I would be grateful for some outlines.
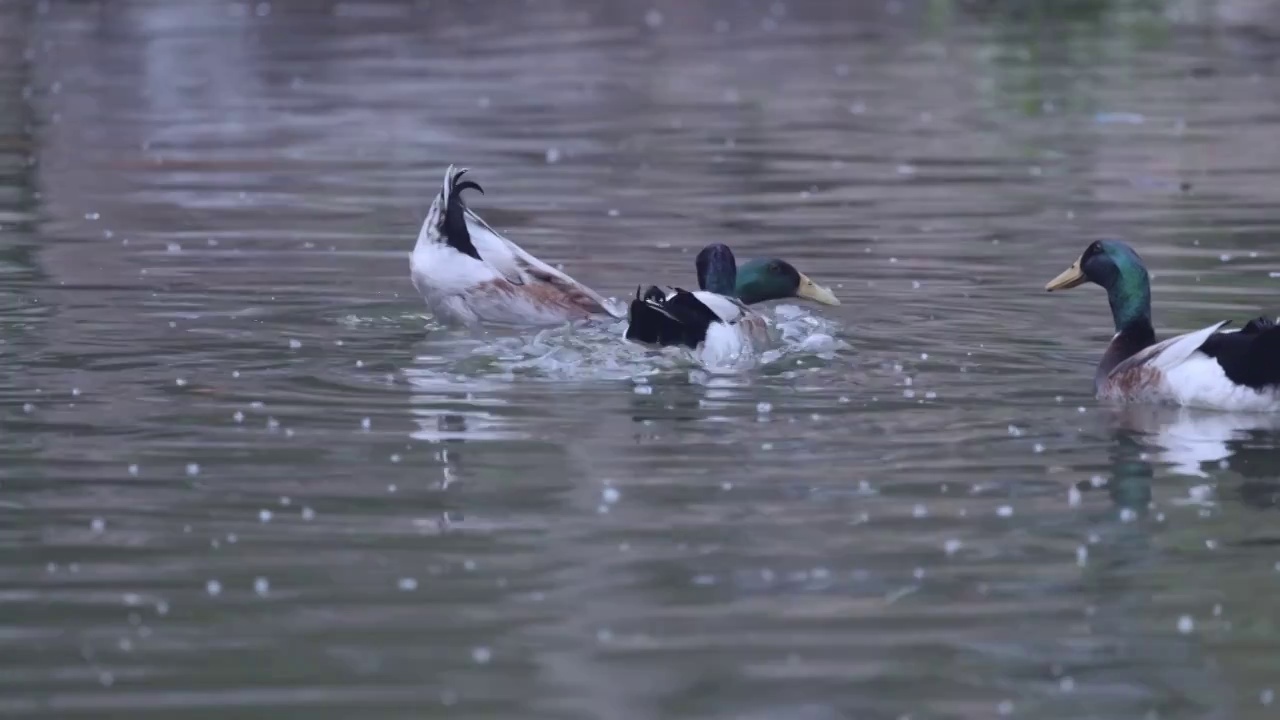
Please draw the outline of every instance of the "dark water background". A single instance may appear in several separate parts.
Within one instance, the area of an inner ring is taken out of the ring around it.
[[[1280,7],[1264,2],[657,2],[80,2],[0,3],[0,716],[43,718],[913,718],[1268,718],[1280,679],[1280,534],[1275,531],[1280,419],[1103,408],[1091,399],[1092,366],[1112,330],[1097,288],[1046,296],[1041,287],[1098,235],[1130,238],[1155,273],[1156,324],[1167,333],[1278,310],[1280,177]],[[469,165],[489,193],[472,203],[494,226],[608,295],[625,296],[640,282],[687,282],[697,248],[724,239],[746,256],[781,254],[837,291],[844,305],[804,311],[845,345],[727,378],[652,364],[558,334],[471,338],[431,324],[408,279],[407,253],[445,165]]]

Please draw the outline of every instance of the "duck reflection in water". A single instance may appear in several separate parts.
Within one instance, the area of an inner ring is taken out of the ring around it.
[[[1118,506],[1139,510],[1150,505],[1156,465],[1166,466],[1173,474],[1198,478],[1217,483],[1219,496],[1237,495],[1242,503],[1259,508],[1277,507],[1280,501],[1280,456],[1274,449],[1280,438],[1280,415],[1227,413],[1179,407],[1144,405],[1128,405],[1111,409],[1110,416],[1113,432],[1110,476],[1102,486]],[[1076,485],[1081,492],[1098,489],[1090,480]]]

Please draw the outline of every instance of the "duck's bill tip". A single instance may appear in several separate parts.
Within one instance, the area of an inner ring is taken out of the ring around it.
[[[1054,278],[1045,285],[1045,290],[1051,292],[1057,290],[1073,288],[1086,282],[1087,278],[1081,271],[1078,261]]]
[[[825,305],[837,306],[841,304],[840,301],[830,289],[813,281],[807,276],[801,274],[801,282],[796,294],[798,297],[810,300]]]

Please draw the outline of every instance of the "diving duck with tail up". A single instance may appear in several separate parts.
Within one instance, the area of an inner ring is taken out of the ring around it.
[[[492,229],[484,220],[467,208],[460,194],[468,188],[484,193],[479,184],[462,178],[467,170],[448,167],[441,190],[428,211],[410,259],[412,281],[434,314],[444,322],[474,326],[482,324],[513,325],[552,325],[591,318],[623,318],[623,310],[583,284],[538,259]]]

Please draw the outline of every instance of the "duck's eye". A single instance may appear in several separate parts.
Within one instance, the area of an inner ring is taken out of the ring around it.
[[[781,263],[775,261],[768,263],[767,270],[771,273],[781,273],[783,270]]]

